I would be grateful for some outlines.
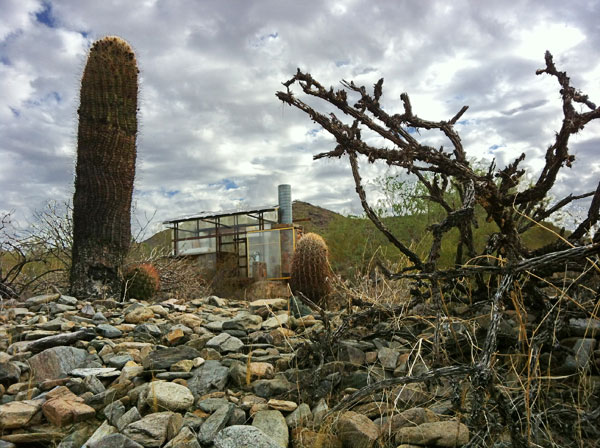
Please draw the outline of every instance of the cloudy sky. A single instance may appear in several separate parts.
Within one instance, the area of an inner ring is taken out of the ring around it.
[[[156,212],[154,222],[194,212],[276,203],[278,183],[291,183],[293,197],[342,212],[360,212],[348,163],[344,159],[312,161],[312,155],[333,148],[332,140],[303,114],[279,102],[274,95],[299,67],[324,84],[339,87],[342,79],[370,86],[383,76],[385,109],[401,111],[400,92],[409,92],[415,113],[424,119],[449,119],[464,105],[471,106],[458,127],[469,156],[479,159],[494,157],[502,164],[524,151],[532,177],[561,120],[561,104],[555,79],[535,75],[535,70],[544,66],[544,50],[551,50],[558,67],[571,75],[572,83],[600,102],[600,5],[597,0],[495,1],[255,0],[100,0],[0,0],[0,212],[12,211],[21,222],[50,200],[68,200],[73,194],[79,83],[91,42],[106,35],[119,35],[133,46],[141,69],[138,162],[134,197],[136,216],[142,221]],[[578,157],[573,169],[560,179],[556,195],[593,190],[600,177],[600,162],[596,155],[600,142],[600,123],[594,123],[572,140],[572,152]],[[363,171],[368,179],[395,173],[379,165]]]

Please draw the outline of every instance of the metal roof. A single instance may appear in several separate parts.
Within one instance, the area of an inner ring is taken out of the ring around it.
[[[197,219],[204,219],[221,217],[228,216],[247,214],[269,211],[274,211],[279,209],[279,205],[270,206],[254,207],[246,209],[235,209],[225,210],[217,212],[211,211],[207,211],[189,215],[185,215],[175,218],[169,219],[163,222],[163,224],[172,224],[172,223],[185,221]]]

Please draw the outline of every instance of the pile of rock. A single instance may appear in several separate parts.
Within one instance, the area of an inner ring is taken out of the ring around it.
[[[33,297],[22,303],[5,304],[0,311],[0,448],[33,443],[63,448],[136,447],[333,447],[410,446],[459,447],[469,442],[469,430],[453,412],[450,384],[429,388],[421,384],[400,386],[390,392],[371,395],[349,411],[328,414],[332,401],[380,379],[425,371],[429,368],[420,357],[410,356],[414,346],[401,336],[357,338],[338,341],[334,361],[326,362],[318,370],[302,367],[297,354],[325,330],[323,323],[305,310],[294,317],[287,299],[268,299],[251,302],[230,301],[214,296],[187,302],[170,299],[157,304],[103,300],[83,302],[67,296],[56,294]],[[573,343],[586,348],[573,353],[574,369],[592,361],[598,332]],[[421,331],[419,339],[432,336]]]

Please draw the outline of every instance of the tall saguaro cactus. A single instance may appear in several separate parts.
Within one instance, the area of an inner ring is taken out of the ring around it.
[[[77,297],[115,295],[120,292],[120,268],[130,245],[131,235],[130,219],[136,156],[138,69],[134,53],[129,44],[118,37],[111,36],[96,41],[91,48],[81,82],[76,173],[73,206],[73,242],[72,265],[70,276],[72,294]]]

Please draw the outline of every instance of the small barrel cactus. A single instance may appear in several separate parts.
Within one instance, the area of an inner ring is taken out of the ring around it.
[[[123,287],[124,291],[124,296],[128,298],[133,298],[141,300],[148,300],[154,296],[159,289],[160,285],[159,275],[156,269],[153,265],[147,263],[135,265],[127,269],[124,275],[124,283]]]
[[[292,261],[292,270],[290,284],[293,293],[300,292],[315,303],[319,305],[326,304],[325,300],[331,289],[330,279],[331,273],[328,258],[328,249],[326,244],[322,237],[314,233],[308,233],[299,240]]]

